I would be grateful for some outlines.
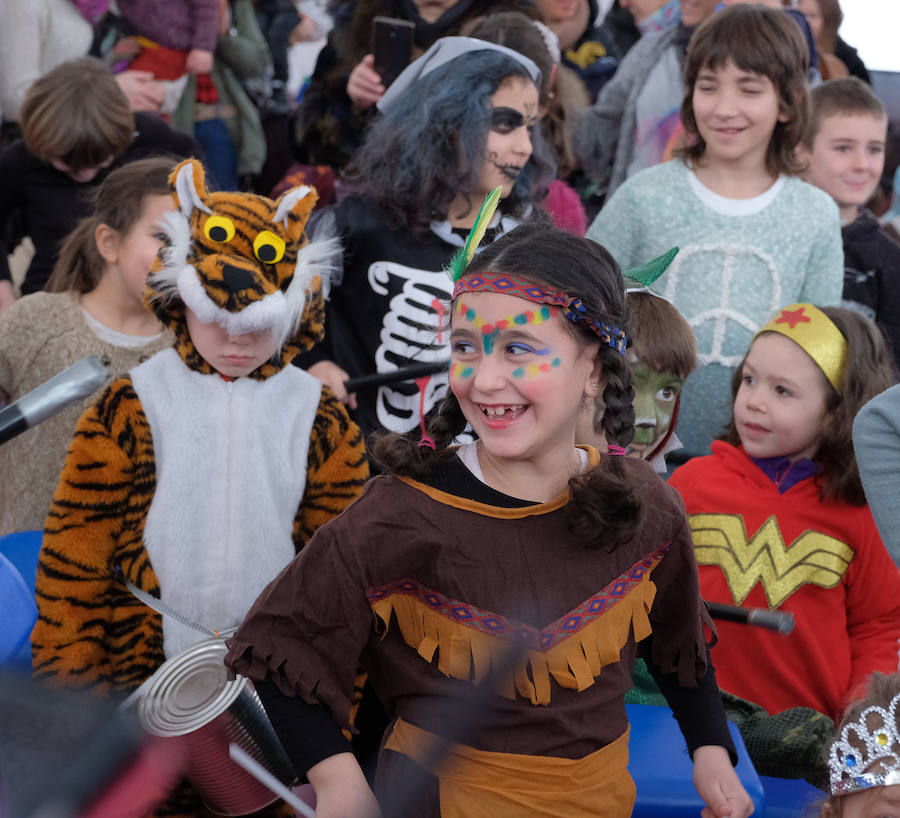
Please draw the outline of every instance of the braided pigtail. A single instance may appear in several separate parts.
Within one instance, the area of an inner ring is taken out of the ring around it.
[[[589,549],[604,547],[611,552],[631,539],[642,518],[642,505],[635,487],[628,478],[623,456],[608,456],[596,469],[570,479],[571,500],[568,506],[568,522],[570,529]],[[624,447],[631,442],[634,432],[633,390],[630,370],[623,356],[608,346],[602,346],[598,352],[598,360],[602,368],[602,377],[606,384],[602,397],[604,409],[599,425],[605,433],[608,444]]]
[[[420,479],[426,476],[444,459],[453,455],[448,448],[464,430],[467,422],[454,393],[450,390],[427,421],[427,435],[423,438],[417,430],[406,435],[395,433],[374,434],[371,444],[371,453],[376,465],[385,472]]]

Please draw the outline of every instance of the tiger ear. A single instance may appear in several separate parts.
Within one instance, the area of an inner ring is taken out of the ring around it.
[[[306,224],[318,198],[316,190],[308,186],[301,186],[287,191],[276,201],[275,214],[272,222],[282,225],[292,242],[298,242],[302,239]]]
[[[192,158],[183,161],[177,165],[169,177],[169,183],[175,203],[185,217],[189,218],[195,208],[209,214],[211,211],[204,200],[209,196],[205,185],[205,174],[202,164],[197,160]]]

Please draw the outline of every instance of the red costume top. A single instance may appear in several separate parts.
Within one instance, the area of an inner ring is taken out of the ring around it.
[[[683,496],[692,531],[703,597],[708,601],[793,612],[797,626],[789,636],[729,622],[718,624],[719,641],[711,654],[721,689],[758,703],[773,714],[795,706],[809,706],[835,718],[868,674],[875,671],[897,672],[900,631],[900,573],[885,550],[868,507],[820,499],[815,477],[804,479],[782,492],[741,448],[714,441],[711,456],[693,459],[675,472],[670,482]]]

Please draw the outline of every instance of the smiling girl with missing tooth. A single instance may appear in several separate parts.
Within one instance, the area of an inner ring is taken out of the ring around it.
[[[622,276],[613,258],[596,244],[552,228],[522,226],[483,250],[456,280],[450,305],[451,389],[423,436],[384,435],[374,449],[384,471],[337,521],[323,528],[290,567],[262,593],[232,642],[227,664],[252,680],[298,773],[306,772],[318,795],[317,816],[374,816],[377,804],[339,729],[348,727],[355,669],[362,664],[392,718],[379,759],[375,788],[384,814],[426,817],[630,816],[636,792],[627,770],[628,722],[623,702],[636,656],[645,658],[680,722],[694,760],[696,787],[708,806],[703,815],[745,818],[753,807],[732,769],[733,749],[708,655],[709,620],[699,595],[692,546],[679,498],[644,461],[621,456],[634,430]],[[601,400],[608,453],[575,444],[576,423],[584,405]],[[478,441],[458,447],[451,444],[469,422]]]
[[[389,372],[411,364],[441,361],[448,358],[445,303],[451,293],[443,269],[447,259],[462,245],[486,194],[500,185],[504,203],[489,234],[489,240],[514,228],[553,177],[552,157],[537,128],[540,72],[532,60],[503,46],[464,37],[442,38],[399,76],[378,104],[381,112],[348,173],[352,193],[333,210],[344,248],[343,275],[330,294],[325,341],[303,359],[303,365],[344,399],[365,436],[375,429],[405,433],[419,426],[447,390],[447,373],[348,394],[343,384],[347,377]]]

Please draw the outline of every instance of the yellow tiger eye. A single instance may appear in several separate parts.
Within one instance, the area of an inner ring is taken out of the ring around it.
[[[220,243],[227,243],[235,236],[235,226],[232,220],[224,216],[214,215],[208,218],[205,223],[203,229],[204,235],[213,242]]]
[[[275,264],[283,258],[285,250],[285,242],[277,235],[269,231],[262,231],[255,238],[253,244],[253,248],[256,255],[259,260],[268,264]]]

